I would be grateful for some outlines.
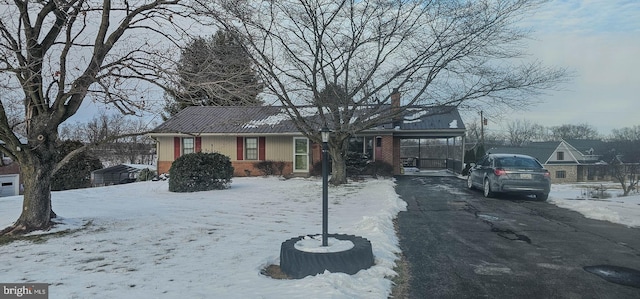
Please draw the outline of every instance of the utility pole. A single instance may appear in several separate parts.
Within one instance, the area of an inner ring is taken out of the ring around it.
[[[484,148],[484,126],[485,120],[483,116],[483,112],[481,109],[480,113],[481,127],[481,143],[483,146]]]

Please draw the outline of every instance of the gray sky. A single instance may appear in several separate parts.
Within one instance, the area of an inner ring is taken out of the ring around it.
[[[534,30],[529,51],[533,56],[542,60],[545,64],[566,67],[576,76],[569,82],[559,88],[563,90],[549,92],[539,98],[543,103],[530,107],[528,111],[489,116],[488,130],[503,131],[504,124],[514,119],[525,119],[547,127],[565,124],[590,124],[602,134],[609,135],[612,129],[635,126],[640,124],[640,0],[555,0],[547,4],[525,23]]]
[[[640,0],[554,0],[547,4],[526,21],[525,25],[534,29],[528,52],[547,65],[567,67],[576,76],[558,91],[550,91],[540,97],[541,103],[530,107],[528,111],[511,111],[497,115],[485,115],[489,120],[488,131],[503,132],[507,122],[516,119],[525,119],[547,127],[565,124],[578,124],[587,123],[595,127],[602,134],[609,134],[613,129],[640,125],[640,36]],[[69,121],[85,121],[92,118],[96,109],[87,98],[78,114]],[[157,104],[162,105],[162,93],[158,92],[147,97]],[[480,117],[471,113],[470,117],[465,118],[465,122],[477,121]]]

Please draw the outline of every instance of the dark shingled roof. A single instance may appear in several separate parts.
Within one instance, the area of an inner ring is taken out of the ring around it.
[[[152,133],[220,134],[256,134],[299,133],[299,131],[288,116],[284,107],[276,106],[192,106],[186,108],[153,130]],[[449,129],[464,130],[464,124],[456,108],[440,109],[431,108],[427,110],[417,107],[410,107],[402,121],[394,124],[391,120],[372,129],[376,131],[385,130],[395,130],[396,125],[402,131],[443,130]],[[318,108],[313,107],[301,107],[297,110],[307,117],[315,117]]]
[[[202,106],[192,106],[184,109],[152,131],[154,133],[189,133],[193,134],[212,133],[291,133],[299,131],[288,117],[282,117],[283,107],[267,106],[232,107]]]

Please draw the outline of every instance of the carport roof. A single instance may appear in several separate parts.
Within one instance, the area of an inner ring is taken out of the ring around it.
[[[147,168],[151,170],[155,170],[155,166],[151,165],[128,164],[121,164],[114,166],[105,168],[93,171],[92,173],[96,174],[115,173],[132,173],[137,172],[143,169]]]

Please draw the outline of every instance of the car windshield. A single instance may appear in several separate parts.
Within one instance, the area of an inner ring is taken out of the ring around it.
[[[501,157],[503,158],[498,158],[496,161],[496,166],[499,167],[509,167],[530,168],[541,168],[541,166],[538,162],[533,159],[526,158],[520,157]]]

